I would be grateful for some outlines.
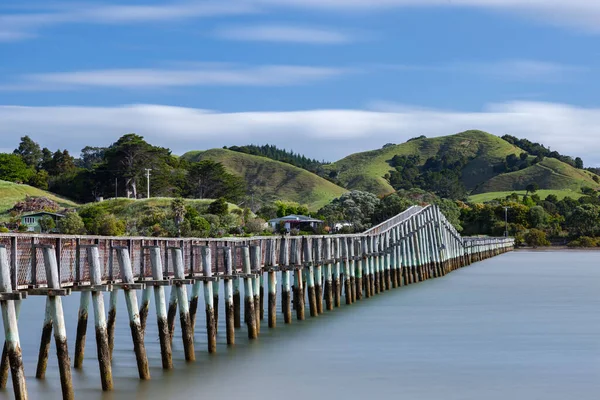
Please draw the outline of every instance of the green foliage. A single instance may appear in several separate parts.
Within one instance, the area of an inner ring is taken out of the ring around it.
[[[203,160],[203,161],[191,163],[188,169],[188,189],[190,194],[197,198],[209,198],[214,199],[222,197],[231,201],[237,201],[242,198],[245,192],[245,183],[243,179],[227,172],[223,164],[210,160]]]
[[[39,145],[35,142],[28,136],[22,137],[18,148],[14,150],[14,154],[20,156],[24,163],[29,167],[35,169],[39,168],[42,160],[42,151]]]
[[[266,222],[264,219],[259,218],[255,218],[247,221],[244,227],[245,232],[250,233],[257,234],[262,232],[266,230],[265,226]]]
[[[64,234],[68,234],[77,235],[86,233],[85,226],[81,217],[75,212],[68,212],[65,216],[58,221],[58,229],[60,233]]]
[[[351,191],[334,200],[328,205],[320,209],[318,213],[331,227],[335,222],[344,221],[351,223],[357,231],[361,231],[366,229],[373,225],[371,221],[376,210],[380,203],[379,199],[371,193],[358,191]]]
[[[284,201],[279,200],[275,201],[274,205],[276,208],[276,216],[281,218],[290,215],[306,215],[309,213],[307,205],[302,205],[296,202]]]
[[[171,203],[171,210],[173,217],[174,222],[177,229],[178,236],[181,236],[181,225],[184,220],[186,212],[186,208],[185,205],[184,200],[180,198],[175,198]]]
[[[48,172],[44,170],[40,170],[31,175],[31,176],[28,181],[28,184],[32,186],[43,190],[47,190],[49,186],[48,184],[49,176]]]
[[[228,212],[228,206],[227,202],[225,198],[221,197],[209,204],[208,210],[207,210],[209,214],[211,214],[219,216],[223,216],[227,214]]]
[[[39,221],[39,223],[42,233],[47,233],[49,232],[56,227],[56,224],[54,220],[51,216],[47,215],[44,215]]]
[[[0,226],[0,233],[9,233],[10,231],[7,227],[3,226]]]
[[[567,244],[568,247],[577,247],[588,248],[597,247],[600,245],[600,241],[599,239],[586,236],[582,236],[577,239],[572,241]]]
[[[19,183],[24,183],[29,181],[29,180],[35,173],[34,169],[28,166],[18,154],[12,154],[0,153],[0,180],[2,180]]]
[[[121,236],[125,235],[126,231],[126,226],[124,221],[117,219],[114,214],[103,214],[96,220],[95,225],[96,232],[94,234],[105,236]]]
[[[544,231],[537,229],[530,229],[524,236],[525,241],[528,245],[533,247],[548,246],[551,244],[547,239],[546,234]]]

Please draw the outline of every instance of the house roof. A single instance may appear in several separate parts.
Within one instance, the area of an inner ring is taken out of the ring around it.
[[[284,217],[272,219],[268,221],[269,223],[290,222],[324,222],[321,220],[317,219],[306,216],[300,215],[296,215],[292,214]]]
[[[25,214],[21,215],[21,217],[28,217],[42,215],[49,215],[57,217],[64,217],[64,215],[62,214],[55,213],[43,211],[39,211],[41,212],[37,212]]]

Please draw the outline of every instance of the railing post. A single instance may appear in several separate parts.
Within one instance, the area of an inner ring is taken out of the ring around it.
[[[2,315],[5,337],[5,347],[12,376],[13,390],[16,400],[28,400],[28,395],[26,385],[18,327],[16,306],[14,300],[5,300],[0,302],[0,306],[2,310]],[[6,248],[0,245],[0,293],[12,293],[15,287],[11,282],[11,268],[8,258]],[[16,239],[11,255],[15,255]]]

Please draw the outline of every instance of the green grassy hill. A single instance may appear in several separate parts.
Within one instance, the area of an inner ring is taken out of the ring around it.
[[[488,180],[478,187],[472,194],[475,194],[504,191],[515,191],[524,190],[527,185],[533,183],[537,183],[541,189],[580,192],[582,187],[600,188],[600,185],[593,180],[590,172],[583,170],[577,169],[554,158],[546,158],[539,163],[519,171],[508,173],[498,175]]]
[[[205,151],[192,151],[185,154],[181,157],[189,161],[211,160],[222,163],[228,171],[245,179],[248,189],[253,192],[257,199],[264,201],[286,200],[308,205],[309,209],[316,210],[348,191],[306,170],[284,163],[263,157],[246,154],[224,149],[213,149]]]
[[[469,201],[473,203],[484,203],[499,199],[504,199],[511,194],[516,193],[522,199],[526,192],[525,190],[520,190],[518,191],[509,191],[491,192],[476,194],[469,196]],[[553,195],[557,196],[558,200],[563,200],[566,196],[576,200],[583,196],[583,193],[577,191],[571,190],[539,190],[535,192],[541,199],[545,199],[549,195]]]
[[[17,202],[24,200],[27,196],[34,197],[45,197],[56,202],[61,206],[66,208],[71,207],[77,207],[76,203],[40,189],[27,185],[14,183],[0,180],[0,222],[8,219],[7,211],[14,207]]]
[[[420,154],[422,164],[429,158],[434,156],[441,150],[448,148],[457,149],[467,157],[477,157],[467,165],[463,172],[463,181],[467,189],[471,190],[496,175],[493,170],[493,165],[503,161],[509,154],[521,154],[522,150],[498,137],[481,131],[472,130],[449,136],[413,140],[402,144],[389,146],[381,149],[353,154],[326,167],[327,169],[337,171],[341,184],[347,188],[368,191],[381,195],[392,193],[393,189],[383,177],[392,169],[388,162],[396,155],[407,155]]]

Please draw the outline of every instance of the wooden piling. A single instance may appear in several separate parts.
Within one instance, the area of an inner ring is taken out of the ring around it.
[[[341,242],[341,238],[334,238],[333,244],[334,244],[333,252],[334,252],[333,256],[335,261],[333,275],[332,287],[334,296],[334,307],[341,307],[341,289],[340,274],[342,253]]]
[[[302,242],[303,250],[303,258],[305,265],[306,279],[308,295],[310,316],[314,317],[318,315],[316,294],[315,287],[315,283],[314,268],[310,239],[304,238]]]
[[[291,288],[290,265],[288,251],[288,239],[284,237],[280,240],[279,263],[281,270],[282,281],[281,304],[282,313],[283,315],[285,324],[290,324],[292,320],[291,307]]]
[[[80,291],[80,302],[78,314],[78,322],[77,326],[74,359],[74,369],[81,369],[83,366],[86,338],[88,321],[88,311],[91,294],[87,291]]]
[[[114,345],[115,329],[117,308],[118,298],[117,293],[118,295],[118,290],[112,290],[109,295],[109,307],[107,321],[107,326],[109,349],[109,354],[112,361],[112,354],[113,356]]]
[[[108,391],[113,389],[113,382],[110,351],[108,343],[108,334],[104,303],[104,297],[102,292],[98,291],[92,291],[91,295],[94,314],[94,319],[96,342],[97,351],[102,389]],[[102,284],[102,271],[98,246],[91,246],[87,248],[87,257],[90,269],[90,284],[96,286]]]
[[[275,240],[271,239],[267,241],[265,263],[265,267],[269,270],[267,271],[268,279],[268,328],[275,328],[277,320],[277,277],[275,257],[276,257],[276,244]]]
[[[10,374],[10,361],[8,355],[8,345],[5,339],[0,362],[0,389],[6,389],[8,381],[8,378]],[[14,303],[16,314],[17,323],[18,321],[20,312],[21,300],[14,300]]]
[[[45,375],[47,367],[49,353],[50,351],[50,341],[51,343],[53,325],[52,322],[52,316],[49,303],[50,302],[46,301],[45,311],[41,337],[39,350],[38,355],[38,359],[36,371],[36,379],[45,379]]]
[[[348,243],[348,267],[349,277],[348,277],[350,284],[349,291],[351,300],[351,304],[356,302],[356,272],[355,249],[355,243],[354,238],[351,237],[347,239]]]
[[[333,310],[333,289],[332,270],[333,266],[332,261],[332,251],[331,244],[332,246],[331,238],[327,237],[324,239],[323,252],[324,259],[325,265],[325,285],[324,283],[325,300],[326,310]]]
[[[248,335],[249,339],[255,339],[258,337],[256,315],[254,307],[254,301],[251,264],[249,247],[245,246],[241,248],[244,278],[244,318],[248,328]]]
[[[318,315],[323,313],[323,303],[322,268],[323,263],[322,248],[322,238],[313,238],[312,241],[313,241],[314,267],[315,296],[316,298],[316,310]]]
[[[238,277],[234,277],[232,281],[233,281],[233,293],[234,327],[236,328],[241,328],[241,303],[240,284],[240,280]]]
[[[390,234],[389,232],[385,232],[383,237],[384,237],[383,245],[382,247],[384,263],[385,275],[385,290],[392,290],[392,272],[391,257]]]
[[[233,260],[231,247],[223,247],[224,261],[225,270],[224,287],[225,316],[226,324],[226,332],[227,344],[231,346],[235,344],[235,318],[233,294],[233,285],[232,281],[233,271]]]
[[[261,311],[262,307],[261,302],[260,292],[262,273],[262,249],[260,245],[255,245],[250,247],[251,263],[252,270],[253,276],[252,280],[253,284],[254,304],[254,308],[256,315],[256,330],[258,335],[260,334],[261,326]]]
[[[140,317],[140,323],[142,330],[142,332],[145,336],[145,331],[146,327],[148,312],[149,314],[149,309],[150,301],[152,293],[152,287],[147,287],[142,290],[142,297],[140,305],[139,313]]]
[[[203,272],[203,277],[204,281],[203,284],[206,318],[207,340],[208,352],[211,353],[216,353],[216,324],[214,310],[213,284],[212,265],[212,256],[210,247],[206,246],[201,248]]]
[[[62,305],[62,299],[58,296],[48,295],[47,302],[52,321],[52,327],[54,334],[59,370],[63,399],[75,399],[72,381],[70,359],[68,350],[66,330]],[[61,289],[60,278],[55,249],[49,245],[42,248],[46,273],[48,288],[53,289]]]
[[[215,334],[218,335],[219,319],[219,299],[220,283],[220,279],[217,275],[217,277],[213,277],[215,278],[212,283],[213,289],[213,304],[215,324]]]
[[[17,320],[17,309],[14,300],[6,300],[0,301],[5,337],[5,346],[11,373],[13,386],[13,392],[16,400],[28,400],[28,395],[26,385],[18,327]],[[4,246],[0,246],[0,293],[13,293],[13,286],[11,282],[11,276],[10,266],[6,249]]]
[[[292,259],[291,261],[294,267],[294,305],[296,312],[296,316],[297,320],[305,320],[305,304],[304,300],[303,277],[302,278],[303,270],[301,262],[301,247],[299,244],[300,239],[292,239],[291,244],[291,251]]]
[[[368,256],[369,250],[369,237],[361,237],[361,252],[362,258],[361,262],[362,266],[362,272],[363,276],[362,277],[364,288],[364,294],[365,298],[371,298],[369,275],[369,260]]]
[[[345,304],[348,305],[352,304],[352,290],[351,288],[350,273],[349,250],[348,241],[345,237],[341,239],[343,270],[344,287],[345,299]]]
[[[167,323],[169,336],[169,340],[172,346],[175,329],[175,320],[177,313],[177,308],[178,304],[177,294],[173,288],[170,288],[169,301],[167,315]]]
[[[173,369],[172,357],[171,335],[168,323],[164,289],[162,285],[155,283],[154,290],[154,295],[158,329],[161,352],[162,369]],[[159,247],[149,247],[153,281],[162,282],[164,279],[163,270],[163,266]]]
[[[171,248],[171,259],[173,264],[174,276],[176,282],[172,289],[176,292],[179,309],[180,323],[182,334],[182,339],[184,348],[184,352],[186,361],[195,361],[194,342],[194,336],[189,311],[189,305],[187,293],[187,289],[185,284],[177,281],[183,281],[185,278],[183,255],[182,248],[175,248]]]

